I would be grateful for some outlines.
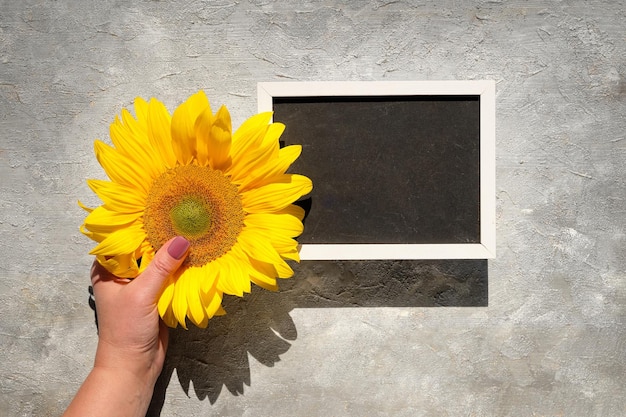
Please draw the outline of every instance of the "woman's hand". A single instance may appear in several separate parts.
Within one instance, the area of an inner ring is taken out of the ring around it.
[[[94,367],[66,412],[66,416],[103,415],[116,415],[125,416],[144,415],[149,405],[156,380],[162,370],[168,341],[168,329],[160,319],[157,308],[158,297],[167,278],[181,266],[189,247],[189,242],[182,237],[176,237],[167,242],[157,253],[145,271],[133,280],[121,279],[113,275],[95,261],[91,271],[98,322],[99,338]]]

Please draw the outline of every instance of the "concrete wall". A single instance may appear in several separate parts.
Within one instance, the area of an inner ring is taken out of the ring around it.
[[[172,109],[191,93],[203,87],[214,104],[228,104],[236,126],[255,112],[257,81],[493,79],[497,81],[497,209],[498,259],[488,262],[488,303],[463,303],[467,299],[487,297],[487,278],[467,277],[465,267],[425,262],[353,263],[305,263],[280,295],[257,291],[242,301],[228,300],[229,315],[206,331],[172,332],[172,351],[153,407],[164,416],[626,416],[625,247],[626,75],[626,6],[621,1],[381,1],[325,0],[306,2],[260,0],[220,1],[67,1],[0,0],[0,416],[59,416],[90,368],[96,343],[93,315],[86,302],[91,243],[77,231],[83,215],[75,200],[96,203],[83,179],[104,177],[92,154],[93,138],[107,138],[109,122],[137,96],[160,98]],[[487,263],[474,265],[486,273]]]

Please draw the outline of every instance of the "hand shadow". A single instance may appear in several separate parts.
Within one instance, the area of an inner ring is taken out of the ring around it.
[[[212,405],[218,398],[224,385],[233,395],[244,394],[244,385],[250,386],[251,382],[248,354],[264,365],[272,367],[297,339],[297,331],[289,313],[293,308],[392,307],[483,307],[488,305],[488,260],[417,260],[413,261],[306,261],[294,266],[295,275],[291,279],[279,281],[280,289],[277,293],[255,287],[244,298],[224,297],[225,316],[213,318],[205,330],[191,326],[187,329],[171,329],[169,346],[164,369],[156,385],[148,416],[159,416],[165,400],[166,391],[175,368],[181,386],[189,397],[191,382],[197,399],[209,399]]]

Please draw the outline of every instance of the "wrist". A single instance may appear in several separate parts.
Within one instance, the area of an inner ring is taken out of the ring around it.
[[[138,387],[146,388],[151,392],[161,371],[163,364],[163,358],[158,357],[153,351],[144,351],[119,347],[109,343],[100,339],[98,343],[94,364],[94,369],[103,369],[110,373],[117,373],[121,377],[135,381],[128,381],[133,383]]]

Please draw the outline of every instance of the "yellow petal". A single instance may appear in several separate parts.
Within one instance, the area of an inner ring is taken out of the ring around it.
[[[231,163],[230,153],[231,143],[231,122],[230,115],[226,107],[222,106],[214,117],[209,106],[196,120],[195,130],[196,134],[196,156],[199,165],[204,166],[209,165],[211,168],[224,171]]]
[[[152,147],[155,151],[153,156],[157,161],[157,166],[163,166],[167,168],[173,168],[176,164],[176,156],[173,149],[171,131],[171,117],[164,104],[157,100],[152,98],[148,104],[147,127],[149,141]]]
[[[171,305],[174,293],[175,283],[174,275],[170,275],[164,285],[164,287],[160,297],[158,301],[157,306],[160,316],[163,317],[168,309]]]
[[[155,255],[155,252],[151,245],[148,244],[146,240],[142,245],[142,247],[145,243],[146,247],[144,248],[140,248],[141,252],[141,261],[139,269],[139,273],[142,273],[152,261]]]
[[[123,254],[133,253],[146,237],[145,232],[141,226],[136,225],[132,225],[116,231],[109,235],[93,249],[89,253],[93,255],[113,256]]]
[[[266,290],[272,291],[276,291],[278,290],[278,286],[275,279],[272,280],[272,282],[269,282],[262,280],[255,276],[251,276],[250,278],[253,283],[258,286]]]
[[[242,297],[245,292],[249,293],[251,289],[250,283],[245,263],[240,259],[233,255],[233,249],[229,253],[219,258],[219,278],[217,282],[217,288],[224,293],[237,296]],[[238,251],[243,255],[244,252]]]
[[[218,280],[217,279],[219,271],[215,268],[209,268],[209,266],[216,266],[213,262],[202,267],[204,275],[204,277],[200,285],[203,288],[199,292],[201,302],[204,308],[205,313],[208,319],[212,318],[215,315],[221,304],[222,296],[222,291],[218,290],[217,285]],[[208,281],[211,284],[207,284]]]
[[[246,254],[252,258],[264,262],[272,264],[276,270],[278,277],[285,278],[293,275],[293,271],[289,265],[284,261],[266,238],[260,233],[252,231],[249,229],[243,229],[238,238],[238,243]]]
[[[273,265],[251,258],[250,259],[250,278],[252,282],[261,287],[275,292],[278,288],[275,278],[277,274],[276,270]]]
[[[215,289],[208,293],[201,293],[201,297],[205,306],[205,309],[207,316],[209,319],[215,316],[221,309],[222,296],[222,292],[216,289]]]
[[[239,291],[233,286],[233,282],[230,278],[231,270],[230,272],[231,264],[228,262],[224,262],[223,257],[215,260],[213,262],[219,265],[219,273],[217,283],[217,289],[224,293],[234,295]]]
[[[215,263],[212,262],[202,266],[204,276],[200,284],[200,288],[202,292],[207,293],[211,291],[216,287],[219,271]]]
[[[305,210],[301,207],[294,204],[294,205],[287,206],[287,207],[282,210],[274,213],[277,214],[287,214],[295,217],[301,221],[304,219],[305,213],[306,215]]]
[[[147,138],[147,132],[134,132],[125,125],[116,117],[115,121],[110,126],[110,137],[116,149],[121,153],[127,157],[134,160],[149,173],[150,177],[154,178],[160,174],[165,168],[155,164],[154,151]],[[135,120],[129,116],[129,120]]]
[[[186,272],[189,276],[189,286],[186,291],[188,307],[188,316],[195,325],[201,327],[205,327],[208,321],[205,310],[200,297],[200,282],[202,278],[202,269],[197,267],[191,267]]]
[[[129,126],[134,132],[147,132],[148,109],[149,107],[148,103],[144,99],[140,97],[136,97],[134,103],[135,112],[136,118],[136,123],[129,119],[124,117],[124,113],[122,113],[122,117],[125,124]]]
[[[238,182],[240,184],[239,188],[241,192],[253,188],[259,187],[273,181],[278,176],[284,174],[292,163],[300,156],[302,149],[302,145],[291,145],[286,147],[279,149],[277,158],[275,158],[263,165],[250,172]]]
[[[178,326],[178,322],[176,318],[173,313],[172,306],[170,303],[168,306],[167,304],[167,309],[161,314],[160,312],[160,314],[164,322],[168,327],[175,328]]]
[[[211,130],[214,121],[214,117],[210,107],[208,107],[197,117],[195,126],[196,142],[196,158],[199,166],[206,166],[208,165],[210,149],[209,150],[209,145]]]
[[[241,183],[256,170],[269,164],[279,156],[279,143],[278,138],[284,127],[282,124],[273,124],[264,128],[265,132],[256,141],[249,146],[238,153],[232,152],[232,167],[226,173],[232,176],[234,183]]]
[[[284,261],[280,262],[282,263],[277,263],[275,264],[277,272],[279,278],[289,278],[293,276],[294,272],[292,268]]]
[[[247,215],[244,219],[244,224],[249,227],[259,228],[267,231],[271,233],[280,233],[290,237],[297,237],[303,232],[304,228],[300,219],[294,215],[281,213],[257,213]]]
[[[114,182],[141,190],[143,193],[147,193],[152,182],[152,180],[143,168],[133,160],[119,153],[113,148],[96,139],[94,146],[97,159],[107,174]]]
[[[268,237],[272,245],[276,250],[280,254],[296,251],[297,249],[298,243],[295,239],[276,233],[269,235]]]
[[[81,233],[93,240],[97,242],[101,242],[105,240],[109,235],[111,233],[103,233],[90,231],[86,229],[84,225],[81,225],[80,228]]]
[[[210,131],[209,140],[207,144],[209,151],[209,164],[213,169],[224,170],[230,163],[231,136],[232,128],[230,115],[226,107],[222,105],[215,116],[215,118]]]
[[[281,252],[280,255],[285,259],[291,260],[296,262],[300,262],[300,257],[298,249],[296,247],[296,249],[289,251]]]
[[[298,236],[303,230],[303,226],[300,220],[295,216],[288,214],[251,214],[245,217],[244,223],[250,231],[262,233],[271,243],[281,257],[299,262],[298,242],[292,238]]]
[[[84,224],[89,230],[102,232],[105,231],[112,232],[123,226],[131,224],[140,217],[141,213],[130,213],[130,214],[113,211],[107,209],[102,206],[95,208],[85,219]]]
[[[302,196],[309,193],[312,189],[312,183],[309,178],[301,175],[293,174],[286,174],[281,177],[281,182],[271,183],[242,193],[242,203],[246,212],[251,213],[257,213],[277,211],[286,207]]]
[[[123,109],[121,113],[121,119],[124,126],[135,138],[139,142],[141,146],[150,147],[150,143],[148,139],[147,132],[148,103],[140,97],[136,97],[134,103],[135,112],[136,118],[132,116],[128,110]]]
[[[187,270],[179,276],[175,281],[174,292],[172,302],[172,310],[175,317],[180,324],[183,328],[187,329],[186,318],[188,310],[187,297],[186,293],[189,289],[188,275]]]
[[[110,272],[114,275],[121,278],[135,278],[138,274],[138,266],[134,254],[124,254],[108,258],[100,255],[96,257],[97,261]]]
[[[246,120],[236,131],[233,135],[232,143],[233,149],[232,154],[239,156],[250,147],[262,140],[267,129],[272,116],[272,112],[264,112],[253,116]],[[234,155],[232,159],[236,159]]]
[[[81,208],[89,213],[93,211],[93,209],[86,206],[79,200],[77,202],[80,208]]]
[[[234,245],[229,254],[225,255],[226,260],[231,263],[231,269],[230,267],[231,274],[228,278],[233,282],[233,286],[238,290],[236,295],[242,297],[244,293],[250,293],[251,287],[247,265],[248,261],[248,257],[239,246]]]
[[[143,211],[145,204],[145,194],[131,187],[126,186],[113,182],[93,179],[86,182],[91,189],[104,203],[108,209],[126,213],[134,213]]]
[[[174,111],[171,122],[171,133],[174,152],[179,162],[184,165],[188,165],[195,156],[196,152],[195,123],[198,116],[210,105],[203,91],[199,92],[191,96]]]

